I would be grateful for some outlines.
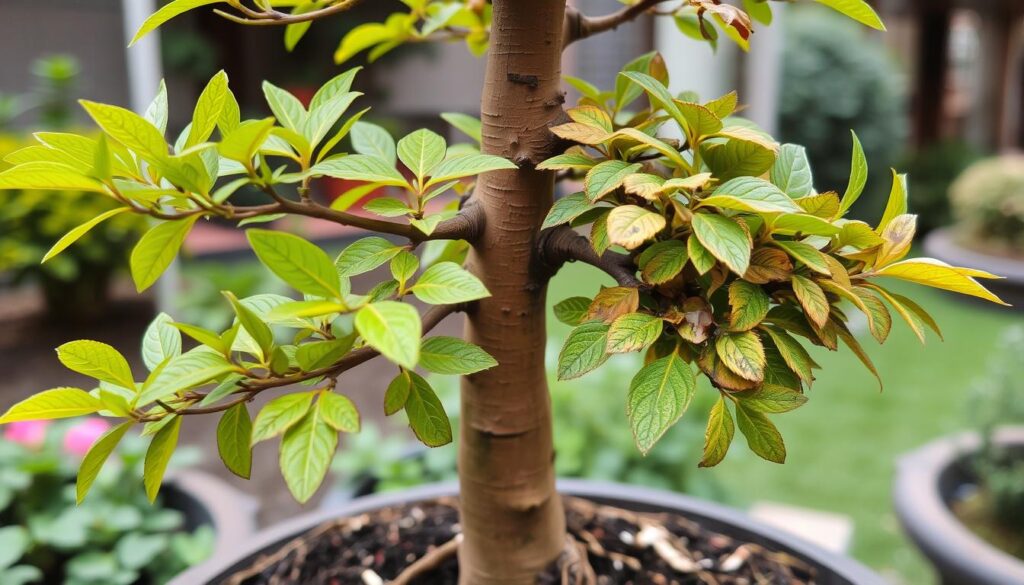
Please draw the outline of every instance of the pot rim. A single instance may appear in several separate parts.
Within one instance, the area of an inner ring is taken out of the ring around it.
[[[898,461],[893,493],[895,511],[904,530],[939,570],[953,572],[978,585],[1001,585],[1012,582],[1024,582],[1024,561],[1002,551],[971,531],[956,518],[938,487],[941,475],[966,456],[979,450],[982,444],[982,437],[977,432],[964,432],[933,441],[901,457]],[[1006,427],[997,430],[993,440],[998,444],[1024,446],[1024,427]]]
[[[720,526],[728,526],[758,538],[804,559],[818,567],[832,572],[839,580],[822,580],[824,584],[836,582],[860,585],[885,585],[883,579],[855,560],[823,549],[799,537],[759,522],[741,512],[722,505],[667,491],[616,483],[574,479],[558,480],[558,490],[560,494],[648,509],[657,508],[694,518],[703,523],[712,524],[710,530],[721,531]],[[323,523],[342,516],[352,516],[391,506],[458,495],[457,482],[445,482],[359,498],[333,509],[313,512],[268,528],[226,553],[219,553],[204,563],[178,576],[169,585],[192,585],[213,583],[225,574],[247,565],[253,557]]]

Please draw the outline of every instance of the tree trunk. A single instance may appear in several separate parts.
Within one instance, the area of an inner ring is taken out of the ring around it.
[[[467,338],[495,356],[499,366],[463,380],[459,460],[463,541],[459,552],[461,583],[468,585],[533,585],[539,572],[557,559],[565,543],[565,518],[555,483],[550,404],[545,371],[545,281],[533,269],[534,244],[542,221],[553,202],[554,174],[536,170],[533,166],[552,155],[553,137],[547,128],[563,116],[560,71],[565,0],[495,0],[492,32],[481,110],[484,152],[512,159],[521,169],[489,173],[482,177],[475,196],[485,212],[486,225],[468,261],[471,268],[483,281],[493,295],[480,301],[467,320]]]

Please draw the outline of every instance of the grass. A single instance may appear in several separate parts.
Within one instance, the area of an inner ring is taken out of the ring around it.
[[[1005,327],[1024,324],[1021,313],[964,302],[942,292],[909,286],[896,288],[910,293],[937,318],[947,341],[943,343],[933,336],[924,347],[902,322],[894,323],[893,334],[881,348],[868,336],[863,341],[885,383],[884,391],[849,351],[812,353],[822,366],[806,407],[775,418],[787,442],[788,458],[786,466],[768,463],[751,454],[739,435],[723,465],[708,471],[728,489],[730,500],[742,502],[772,501],[847,515],[856,523],[852,555],[882,573],[893,583],[920,584],[934,581],[930,568],[901,533],[891,505],[891,487],[898,456],[937,437],[968,427],[968,389],[983,373],[989,355],[995,351]],[[572,265],[561,272],[551,284],[549,305],[570,296],[592,295],[600,284],[612,284],[590,267]],[[703,425],[704,413],[690,412],[680,424]],[[560,342],[569,328],[553,323],[552,334]],[[655,449],[673,449],[672,445],[662,443]],[[680,461],[680,465],[696,465],[696,461]],[[624,418],[608,424],[627,424]]]

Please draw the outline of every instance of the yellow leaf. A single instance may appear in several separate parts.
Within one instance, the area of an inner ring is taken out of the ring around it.
[[[982,278],[995,279],[1000,277],[983,271],[966,268],[952,267],[940,261],[928,258],[918,258],[891,264],[875,271],[873,275],[890,277],[984,299],[998,304],[1010,306],[979,283],[973,278]]]
[[[607,221],[608,225],[608,234],[612,243],[620,245],[628,249],[634,249],[653,237],[666,226],[666,221],[664,217],[658,214],[634,205],[625,205],[613,209],[610,213]]]

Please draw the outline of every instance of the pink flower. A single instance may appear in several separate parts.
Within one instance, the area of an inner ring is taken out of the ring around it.
[[[32,421],[23,421],[11,423],[5,426],[4,433],[4,438],[9,441],[33,448],[41,446],[45,440],[47,430],[50,423],[45,420],[34,420]]]
[[[105,432],[109,430],[111,425],[103,419],[93,417],[85,420],[69,429],[64,436],[63,444],[64,450],[68,453],[80,456],[84,456],[92,446]]]

